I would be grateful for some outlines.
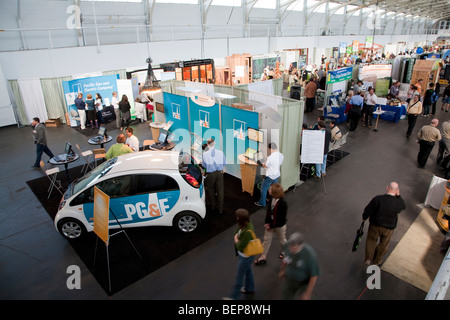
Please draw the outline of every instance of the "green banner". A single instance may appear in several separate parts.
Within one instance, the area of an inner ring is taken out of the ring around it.
[[[352,78],[353,67],[349,67],[347,68],[343,68],[331,71],[328,71],[327,78],[327,83],[333,83],[351,80]]]

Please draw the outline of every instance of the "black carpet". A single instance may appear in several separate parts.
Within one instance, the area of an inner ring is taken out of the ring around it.
[[[93,137],[97,135],[98,133],[98,128],[93,127],[93,129],[90,125],[88,126],[83,130],[79,127],[72,127],[72,129],[73,129],[87,137]],[[105,124],[106,126],[106,132],[114,131],[115,130],[120,129],[120,127],[117,127],[115,119],[111,121],[109,121]],[[132,120],[129,124],[129,126],[133,126],[139,124],[141,120],[137,119],[136,120]]]
[[[327,158],[327,168],[331,166],[335,163],[337,162],[348,155],[349,155],[349,153],[345,151],[338,149],[336,149],[329,152]],[[305,164],[301,166],[300,180],[305,181],[310,178],[315,174],[315,165],[313,164]]]
[[[254,197],[242,192],[241,180],[225,173],[224,179],[225,189],[224,210],[223,214],[208,212],[198,231],[192,234],[183,234],[171,227],[152,227],[130,228],[124,229],[127,234],[121,233],[110,237],[109,248],[109,262],[110,268],[111,290],[109,290],[109,284],[106,246],[100,239],[97,243],[97,236],[92,232],[82,239],[70,241],[71,245],[98,282],[108,295],[112,295],[198,246],[223,231],[236,224],[234,212],[239,208],[246,208],[251,214],[259,208],[253,204],[259,197],[259,190],[255,189]],[[53,192],[51,198],[47,199],[48,178],[44,176],[34,180],[27,181],[27,184],[45,209],[52,221],[56,215],[61,197],[57,191]],[[81,166],[69,170],[72,181],[80,176]],[[60,171],[58,178],[62,181],[63,186],[67,188],[65,173]],[[126,236],[127,235],[142,258],[141,260]],[[111,230],[109,234],[113,234],[119,230]],[[61,241],[68,241],[63,238],[61,237]]]

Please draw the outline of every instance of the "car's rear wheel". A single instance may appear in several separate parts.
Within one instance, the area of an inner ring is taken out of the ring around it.
[[[198,214],[197,214],[193,212],[182,212],[177,215],[174,220],[174,227],[176,227],[180,232],[185,233],[190,233],[195,231],[199,229],[201,223],[201,219]]]
[[[76,219],[70,218],[60,220],[57,225],[58,227],[58,231],[67,239],[74,240],[72,239],[77,239],[81,237],[87,232],[85,227],[81,222]]]

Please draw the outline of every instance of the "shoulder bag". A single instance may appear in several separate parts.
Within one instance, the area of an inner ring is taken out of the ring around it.
[[[247,230],[252,233],[253,239],[254,240],[249,241],[249,242],[243,251],[243,253],[247,256],[252,256],[259,255],[263,253],[263,247],[260,239],[256,237],[254,232],[251,230]]]

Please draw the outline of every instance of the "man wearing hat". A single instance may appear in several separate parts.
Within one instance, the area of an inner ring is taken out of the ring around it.
[[[306,243],[303,234],[299,232],[294,232],[289,238],[286,244],[285,252],[279,276],[284,279],[283,286],[283,299],[292,300],[299,294],[299,299],[306,300],[310,300],[315,284],[320,273],[319,265],[316,254],[312,247]]]
[[[407,108],[408,122],[408,128],[405,136],[409,138],[412,132],[418,117],[422,112],[422,104],[420,101],[420,96],[418,91],[414,91],[413,98],[410,102]]]

